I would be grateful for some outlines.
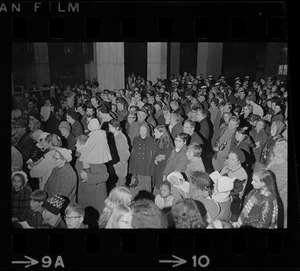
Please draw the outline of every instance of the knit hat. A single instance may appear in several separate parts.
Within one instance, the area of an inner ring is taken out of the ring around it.
[[[61,129],[65,129],[69,131],[71,131],[71,127],[69,123],[66,121],[62,121],[59,125],[59,127],[57,128]]]
[[[28,122],[24,119],[18,119],[15,125],[15,127],[26,127],[24,128],[28,127]]]
[[[38,142],[40,135],[44,132],[40,129],[38,129],[34,131],[31,136],[32,136],[33,140],[37,142]]]
[[[65,200],[64,198],[58,195],[56,195],[51,198],[48,198],[47,200],[43,202],[42,207],[49,211],[50,212],[55,215],[57,215],[59,214]]]
[[[40,114],[36,111],[31,111],[29,115],[27,116],[30,117],[31,116],[39,121],[41,121],[40,116]]]
[[[100,130],[100,125],[98,119],[94,118],[93,119],[92,118],[88,124],[88,128],[91,132],[92,131]]]
[[[68,115],[71,115],[69,116],[75,120],[78,120],[79,116],[79,114],[77,112],[71,110],[67,111],[66,115],[67,114]]]
[[[24,176],[25,184],[23,185],[26,185],[28,181],[27,174],[23,171],[16,171],[12,173],[11,179],[13,179],[13,178],[16,174],[20,174],[20,175]]]
[[[72,160],[72,151],[68,149],[64,148],[56,147],[54,149],[60,153],[68,163],[69,162]]]
[[[222,193],[224,192],[228,192],[232,190],[234,186],[234,182],[235,178],[230,178],[226,176],[222,176],[218,181],[217,186],[218,192]]]

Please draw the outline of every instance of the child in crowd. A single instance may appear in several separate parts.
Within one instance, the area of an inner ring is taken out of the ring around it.
[[[167,176],[167,180],[171,183],[171,192],[174,198],[173,203],[173,205],[179,200],[183,198],[187,198],[188,197],[189,187],[189,182],[186,181],[181,173],[177,171],[174,171]]]
[[[202,151],[201,145],[196,143],[193,143],[188,146],[188,150],[186,154],[188,161],[188,162],[185,173],[186,173],[187,178],[189,178],[191,173],[191,172],[196,171],[205,172],[205,168],[201,157]]]
[[[164,181],[160,187],[160,194],[158,194],[155,198],[155,204],[161,209],[163,209],[167,207],[171,207],[173,203],[174,198],[172,194],[171,193],[171,183],[168,181]]]
[[[19,221],[24,221],[30,209],[30,201],[31,189],[27,184],[28,180],[27,178],[27,174],[23,171],[15,171],[12,175],[11,179],[12,183],[12,199],[11,197],[12,203],[12,223]]]
[[[42,204],[46,201],[47,197],[47,193],[41,190],[36,190],[32,192],[30,196],[30,207],[31,209],[28,217],[26,220],[31,227],[34,228],[38,228],[42,226],[43,220],[42,214],[43,210]]]
[[[43,209],[42,214],[43,218],[43,222],[41,228],[66,228],[66,226],[61,216],[60,212],[62,207],[65,200],[62,196],[58,195],[56,195],[51,198],[49,198],[45,201],[44,201],[42,205]]]

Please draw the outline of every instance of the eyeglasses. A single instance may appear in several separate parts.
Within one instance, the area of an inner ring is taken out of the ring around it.
[[[81,216],[75,216],[71,217],[69,216],[65,216],[65,219],[68,220],[75,220],[77,218],[81,218]]]

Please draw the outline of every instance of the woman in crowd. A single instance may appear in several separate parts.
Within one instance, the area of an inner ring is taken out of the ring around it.
[[[278,207],[276,195],[276,182],[274,174],[268,170],[262,170],[255,173],[254,171],[252,184],[254,188],[249,193],[245,199],[244,207],[241,212],[237,222],[233,222],[234,228],[238,228],[246,225],[251,226],[255,228],[277,228],[278,212]]]
[[[151,169],[151,174],[153,177],[154,191],[152,192],[156,195],[159,189],[159,188],[162,183],[162,174],[164,170],[168,160],[173,148],[173,144],[171,139],[165,127],[165,126],[162,125],[155,127],[154,132],[155,142],[152,156]]]
[[[176,171],[181,172],[185,172],[187,167],[188,161],[186,154],[187,152],[187,148],[186,146],[188,138],[188,134],[184,133],[180,133],[175,136],[175,146],[172,151],[168,160],[165,168],[163,172],[163,182],[171,172]]]
[[[26,173],[22,171],[15,171],[12,175],[11,179],[12,183],[12,223],[25,220],[26,216],[26,215],[30,210],[30,195],[32,191],[30,187],[27,184],[28,181]]]
[[[194,200],[190,199],[183,199],[179,201],[173,206],[171,211],[172,217],[175,223],[175,228],[184,228],[191,229],[202,228],[206,228],[206,223],[204,222],[199,210]]]
[[[130,206],[132,199],[132,195],[129,189],[128,189],[124,187],[117,187],[112,190],[107,198],[104,202],[105,202],[105,206],[98,223],[100,228],[105,228],[112,212],[116,206],[123,204],[123,205]]]
[[[132,211],[130,207],[126,205],[121,204],[117,206],[116,206],[112,212],[108,221],[106,225],[106,229],[111,229],[132,228],[131,222],[132,220]]]
[[[282,134],[285,128],[285,124],[283,122],[279,121],[273,121],[271,125],[270,137],[267,140],[262,149],[260,158],[259,162],[257,162],[255,166],[255,170],[257,170],[263,167],[266,167],[269,162],[270,158],[271,157],[273,153],[273,149],[277,141],[283,137]]]
[[[287,227],[287,218],[288,212],[287,214],[288,207],[287,209],[288,201],[287,185],[288,179],[287,180],[288,172],[287,162],[288,158],[288,149],[287,140],[282,138],[277,141],[273,149],[273,154],[270,159],[270,161],[266,168],[274,173],[276,178],[276,182],[280,198],[283,205],[278,207],[283,207],[283,210],[279,208],[278,224],[278,228]],[[279,206],[281,202],[278,202]]]
[[[262,148],[265,144],[267,140],[268,136],[265,130],[266,125],[266,121],[263,119],[259,119],[256,124],[255,128],[251,130],[249,134],[251,138],[254,143],[253,150],[255,161],[259,161],[262,149]]]
[[[92,162],[87,164],[85,169],[83,166],[83,162],[77,159],[75,167],[79,178],[78,187],[78,203],[84,208],[91,206],[94,208],[101,214],[104,208],[104,201],[107,197],[106,182],[108,178],[107,168],[104,163]],[[89,137],[82,135],[77,138],[76,147],[77,151],[81,156],[84,151],[85,145]],[[101,132],[105,133],[104,131]]]
[[[133,140],[133,146],[129,164],[129,171],[132,175],[130,186],[133,197],[138,194],[139,191],[144,190],[151,192],[151,164],[153,152],[154,144],[154,138],[150,136],[150,127],[145,123],[141,125],[139,131],[139,136],[136,136]]]

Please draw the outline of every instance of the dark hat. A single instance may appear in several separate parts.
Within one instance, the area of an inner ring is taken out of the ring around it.
[[[162,109],[164,111],[171,111],[171,109],[169,105],[165,105]]]
[[[56,195],[51,198],[48,198],[41,206],[50,212],[55,215],[57,215],[59,214],[65,200],[64,198],[58,195]]]
[[[237,156],[240,162],[240,163],[244,163],[245,161],[245,156],[243,152],[240,148],[237,147],[233,147],[232,152],[236,153]]]
[[[28,122],[24,119],[18,119],[15,125],[15,127],[25,127],[25,129],[28,125]]]
[[[74,120],[78,120],[79,116],[80,115],[76,112],[72,110],[68,110],[70,111],[67,111],[67,115],[70,115]]]
[[[34,111],[34,110],[30,112],[28,116],[29,118],[31,116],[36,119],[40,121],[40,113],[39,115],[38,111]]]

